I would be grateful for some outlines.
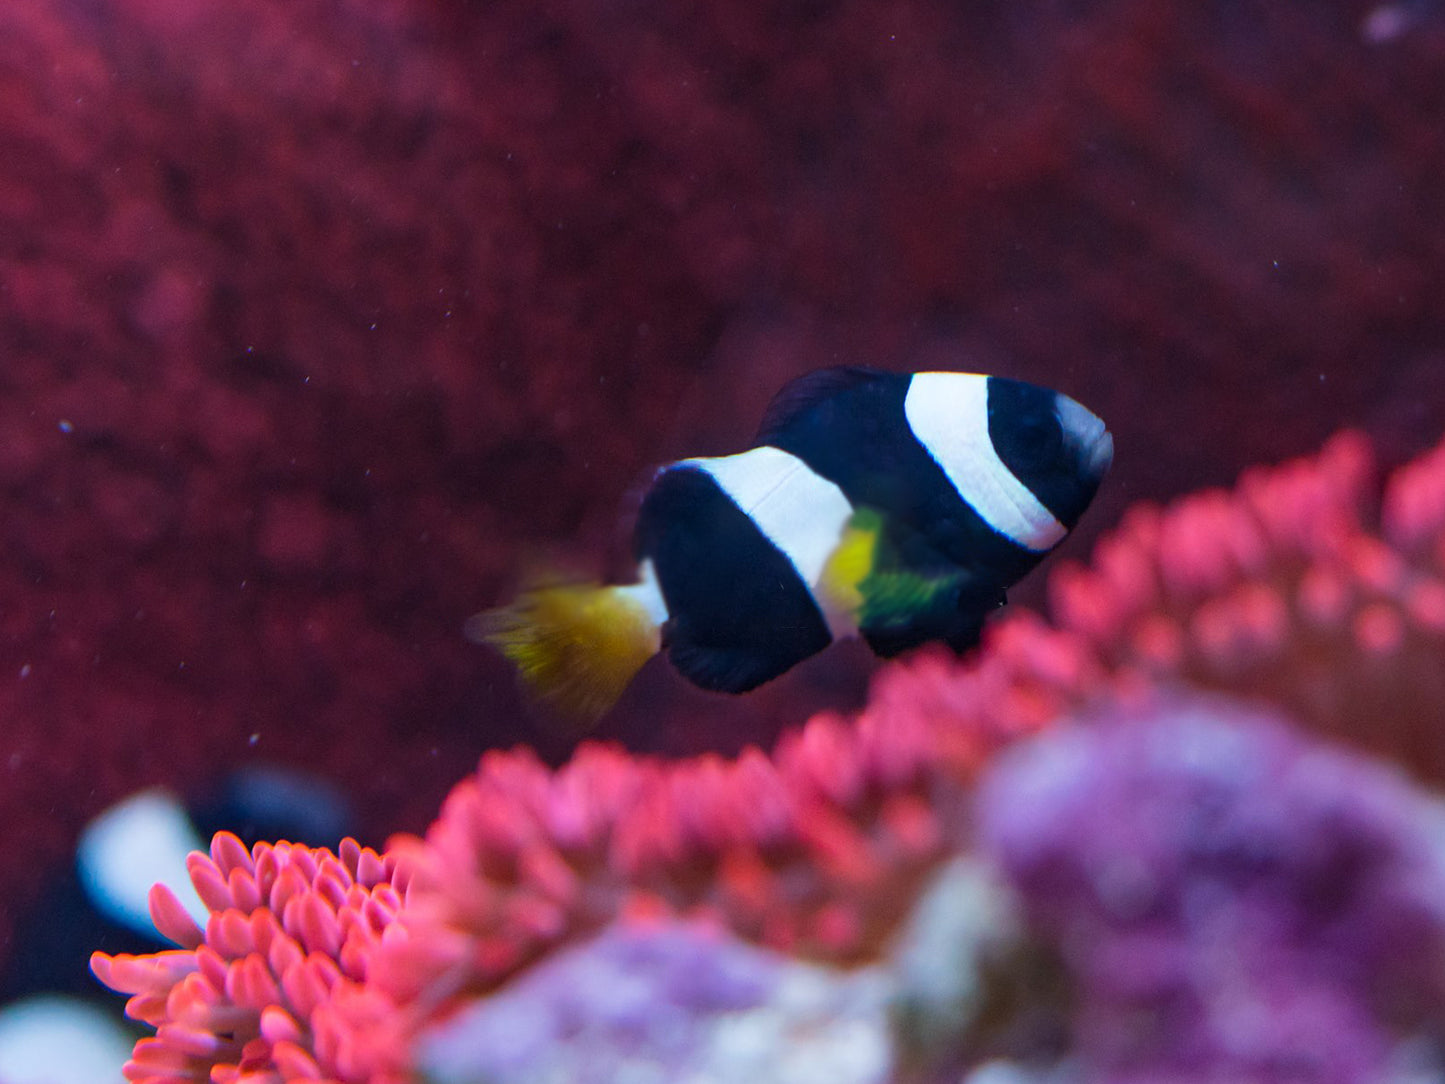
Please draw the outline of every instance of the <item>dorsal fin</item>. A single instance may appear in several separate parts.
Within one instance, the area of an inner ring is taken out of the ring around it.
[[[789,382],[773,397],[766,410],[753,444],[760,445],[772,443],[796,421],[823,400],[891,374],[863,367],[834,367],[807,373]]]

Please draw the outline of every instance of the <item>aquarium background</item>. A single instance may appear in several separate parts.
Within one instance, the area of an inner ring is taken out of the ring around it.
[[[483,750],[525,743],[560,763],[579,736],[523,704],[502,661],[463,640],[462,623],[539,567],[625,572],[629,508],[656,463],[745,448],[769,396],[791,376],[831,363],[986,370],[1060,388],[1100,413],[1116,435],[1115,471],[1069,547],[1078,556],[1134,502],[1231,482],[1243,468],[1312,451],[1339,428],[1363,429],[1388,466],[1435,442],[1445,419],[1445,200],[1445,9],[1434,3],[754,3],[51,0],[0,9],[0,898],[0,989],[10,999],[57,982],[74,958],[73,989],[96,992],[79,943],[57,907],[81,825],[136,789],[162,784],[203,806],[239,768],[282,765],[339,788],[363,844],[423,828]],[[742,701],[705,696],[654,663],[594,735],[669,755],[767,744],[819,708],[861,705],[873,662],[844,646]]]

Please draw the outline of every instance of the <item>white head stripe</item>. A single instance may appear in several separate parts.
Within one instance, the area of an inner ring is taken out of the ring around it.
[[[790,561],[810,590],[816,586],[854,509],[837,486],[812,471],[801,459],[774,447],[764,446],[731,456],[683,460],[681,464],[706,471],[720,487]],[[835,636],[842,631],[834,626]],[[829,615],[830,628],[835,620]]]
[[[914,374],[905,397],[905,415],[915,437],[941,467],[962,498],[995,530],[1023,547],[1042,553],[1057,544],[1068,532],[1028,488],[1003,464],[989,436],[986,375],[937,372]]]

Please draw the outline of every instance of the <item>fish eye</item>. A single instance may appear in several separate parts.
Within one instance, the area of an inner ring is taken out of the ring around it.
[[[1051,390],[1019,381],[990,377],[989,382],[989,435],[1001,459],[1025,484],[1032,485],[1066,470],[1068,455],[1066,429],[1059,413],[1059,396]]]
[[[1053,412],[1032,414],[1020,420],[1020,435],[1035,461],[1042,466],[1062,457],[1064,443],[1062,427],[1058,418]]]

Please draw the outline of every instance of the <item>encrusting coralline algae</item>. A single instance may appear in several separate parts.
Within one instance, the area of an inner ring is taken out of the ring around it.
[[[592,744],[554,772],[525,750],[490,754],[452,794],[426,837],[394,839],[384,858],[346,843],[337,854],[278,846],[249,853],[224,835],[191,871],[213,913],[205,931],[184,924],[165,890],[152,897],[159,927],[183,947],[150,957],[95,957],[97,975],[133,998],[131,1014],[158,1026],[126,1070],[131,1081],[413,1080],[428,1036],[463,1009],[486,1016],[491,996],[554,1005],[556,992],[627,944],[664,969],[706,929],[711,952],[766,953],[774,975],[808,964],[846,984],[870,974],[888,994],[856,1021],[886,1049],[876,1079],[957,1080],[974,1070],[1104,1079],[1376,1080],[1437,1064],[1433,1037],[1442,1031],[1441,815],[1435,800],[1399,772],[1319,741],[1320,733],[1393,759],[1421,780],[1437,781],[1445,765],[1438,729],[1445,658],[1445,447],[1394,473],[1376,510],[1370,451],[1362,439],[1344,434],[1311,459],[1249,473],[1237,487],[1131,512],[1088,566],[1053,573],[1055,624],[1021,612],[996,623],[979,655],[960,664],[928,652],[885,670],[857,718],[820,715],[764,753],[663,762]],[[1011,918],[985,952],[964,932],[959,999],[951,1002],[909,962],[929,885],[960,860],[991,871],[971,898]],[[614,1065],[699,1068],[704,1047],[661,1050],[631,1032]],[[588,990],[572,989],[574,1026],[615,1036],[588,1009]],[[639,962],[643,1001],[666,987]],[[929,1005],[961,1005],[953,1033]],[[690,1035],[713,1035],[719,1019],[692,1020]],[[1000,759],[1000,750],[1038,733],[1037,743]],[[1221,692],[1272,706],[1241,708]]]

